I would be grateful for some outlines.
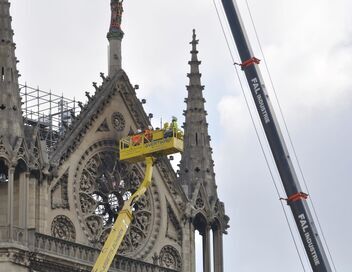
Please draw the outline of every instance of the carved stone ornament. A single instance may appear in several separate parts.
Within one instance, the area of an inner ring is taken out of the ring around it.
[[[105,132],[110,131],[106,118],[101,124],[97,130],[99,132]]]
[[[75,200],[76,208],[81,225],[89,241],[94,245],[100,248],[105,241],[118,214],[124,203],[136,190],[143,178],[143,174],[136,164],[123,163],[118,160],[117,142],[113,141],[101,141],[92,146],[82,157],[77,168],[74,182]],[[146,194],[134,207],[134,217],[128,231],[120,248],[119,253],[124,255],[135,254],[139,252],[141,257],[148,253],[144,249],[146,242],[151,243],[152,232],[157,231],[157,221],[154,217],[154,205],[153,194],[149,188]]]
[[[120,112],[116,112],[112,114],[111,122],[112,122],[114,128],[118,131],[123,131],[126,125],[126,122],[124,117]]]
[[[201,195],[199,195],[196,200],[195,205],[196,209],[203,209],[205,205],[204,206],[204,202],[202,198],[201,199]]]
[[[181,258],[179,253],[174,247],[170,246],[166,246],[161,249],[159,259],[161,267],[167,267],[165,268],[173,269],[179,271],[181,271],[182,265]]]
[[[52,236],[57,238],[69,241],[74,242],[76,238],[76,233],[74,225],[68,217],[61,215],[55,217],[53,221],[51,226],[51,230]]]
[[[68,180],[69,172],[68,174],[69,169],[67,169],[64,174],[63,174],[52,188],[51,191],[51,208],[54,209],[62,208],[63,209],[69,209],[68,190]]]
[[[182,245],[182,229],[180,224],[173,210],[169,204],[167,204],[167,217],[168,215],[167,228],[166,237],[176,242],[180,245]]]
[[[0,155],[1,157],[5,157],[7,158],[9,157],[9,153],[3,141],[2,135],[1,137],[0,135]]]

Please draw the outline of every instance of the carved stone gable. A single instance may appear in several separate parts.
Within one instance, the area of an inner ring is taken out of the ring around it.
[[[210,211],[209,206],[207,195],[204,188],[200,183],[197,187],[198,187],[198,191],[196,188],[195,193],[196,197],[192,201],[194,209],[199,211],[203,211],[207,213]]]
[[[26,144],[23,138],[18,138],[14,148],[14,153],[16,157],[16,161],[17,160],[21,159],[27,163],[29,162],[28,160],[28,156],[29,152],[28,152]]]

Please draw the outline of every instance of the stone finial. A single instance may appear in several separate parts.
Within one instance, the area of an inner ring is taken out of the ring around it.
[[[15,45],[13,41],[13,31],[11,26],[10,5],[8,1],[0,1],[0,16],[1,20],[0,29],[0,36],[2,40],[0,44],[0,127],[1,129],[0,134],[6,137],[11,144],[15,144],[17,138],[24,138],[24,130],[22,113],[21,108],[21,101],[19,91],[18,80],[19,74],[16,66],[17,62],[15,54]]]

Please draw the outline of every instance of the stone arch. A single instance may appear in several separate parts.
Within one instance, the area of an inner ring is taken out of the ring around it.
[[[9,162],[6,158],[2,157],[0,157],[0,183],[4,183],[7,182],[8,178]]]
[[[222,225],[220,220],[218,220],[220,219],[216,217],[212,220],[211,227],[213,231],[219,230],[222,230]]]
[[[194,218],[193,221],[194,228],[199,231],[201,235],[208,229],[209,224],[205,214],[201,211],[199,211]]]

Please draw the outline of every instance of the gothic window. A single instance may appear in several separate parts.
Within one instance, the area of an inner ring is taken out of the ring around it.
[[[0,183],[4,183],[8,182],[8,168],[3,160],[0,159]]]
[[[118,131],[123,131],[125,127],[125,123],[126,124],[124,116],[119,112],[116,112],[112,114],[112,123],[114,128]]]
[[[82,227],[90,242],[99,247],[104,243],[124,203],[135,191],[143,179],[143,174],[138,165],[120,162],[118,159],[117,143],[110,141],[101,141],[88,150],[82,157],[76,172],[76,177],[74,185],[76,204]],[[154,207],[154,201],[152,191],[148,190],[145,196],[141,198],[134,207],[134,217],[132,222],[118,253],[126,255],[143,250],[143,245],[147,242],[155,228],[153,223],[154,221],[153,211]]]
[[[76,238],[76,233],[74,225],[68,217],[61,215],[55,217],[52,223],[51,228],[52,236],[58,238],[69,241],[73,241],[74,242]]]
[[[164,247],[163,247],[160,253],[160,262],[161,266],[171,269],[178,270],[176,271],[181,271],[181,258],[179,253],[174,247],[170,246],[166,246]]]

